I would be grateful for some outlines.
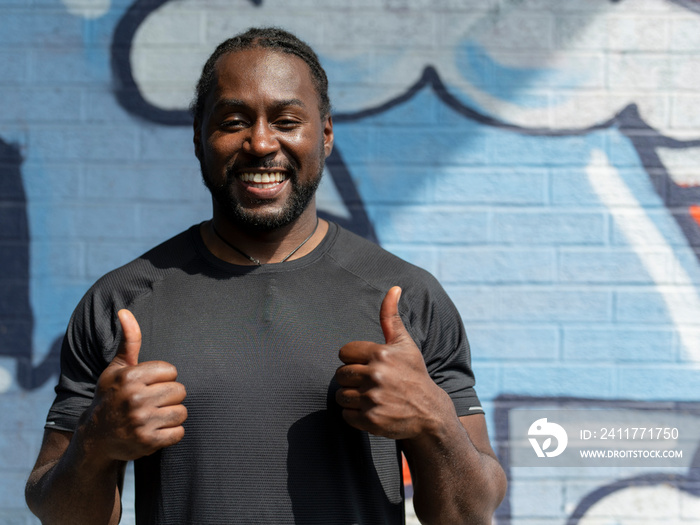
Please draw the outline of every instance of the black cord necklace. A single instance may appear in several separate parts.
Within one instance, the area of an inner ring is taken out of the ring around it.
[[[229,247],[255,264],[259,266],[264,265],[261,261],[247,254],[240,249],[229,242],[220,234],[214,225],[213,221],[210,222],[213,231],[220,240]],[[319,223],[319,218],[317,217],[315,228],[307,238],[280,261],[281,262],[285,262],[310,240],[317,230]]]

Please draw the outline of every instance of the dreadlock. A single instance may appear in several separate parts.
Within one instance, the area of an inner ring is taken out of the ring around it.
[[[201,121],[203,114],[205,102],[212,88],[215,77],[215,66],[218,59],[228,53],[255,48],[267,48],[294,55],[300,58],[309,66],[313,83],[319,97],[319,108],[322,119],[330,114],[331,108],[328,93],[328,82],[326,74],[319,61],[317,56],[310,46],[289,32],[275,27],[266,27],[264,28],[252,28],[221,43],[212,54],[204,65],[202,73],[196,87],[195,97],[190,106],[190,110],[194,117]]]

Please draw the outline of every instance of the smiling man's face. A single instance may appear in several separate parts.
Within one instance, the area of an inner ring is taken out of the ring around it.
[[[301,59],[293,55],[264,48],[252,48],[225,54],[217,61],[215,87],[208,96],[201,121],[195,123],[195,150],[201,166],[204,182],[212,193],[215,209],[235,225],[251,231],[271,231],[291,224],[312,204],[322,173],[325,159],[331,152],[333,141],[331,116],[320,116],[318,95],[314,87],[308,65]]]

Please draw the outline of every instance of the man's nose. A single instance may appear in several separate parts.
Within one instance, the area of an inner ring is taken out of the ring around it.
[[[246,153],[261,157],[266,156],[277,151],[280,146],[274,131],[267,122],[257,121],[249,130],[249,134],[243,144],[243,148]]]

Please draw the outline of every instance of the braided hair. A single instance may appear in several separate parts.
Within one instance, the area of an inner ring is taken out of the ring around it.
[[[251,28],[244,32],[222,42],[211,55],[205,64],[201,75],[196,86],[195,97],[190,106],[190,110],[195,118],[201,120],[203,115],[205,102],[212,88],[215,77],[215,66],[218,59],[228,53],[255,48],[267,48],[299,57],[309,66],[313,83],[319,97],[319,108],[322,119],[330,114],[331,108],[328,92],[328,82],[326,74],[319,61],[317,56],[310,46],[292,34],[282,29],[273,27],[266,27],[262,28]]]

